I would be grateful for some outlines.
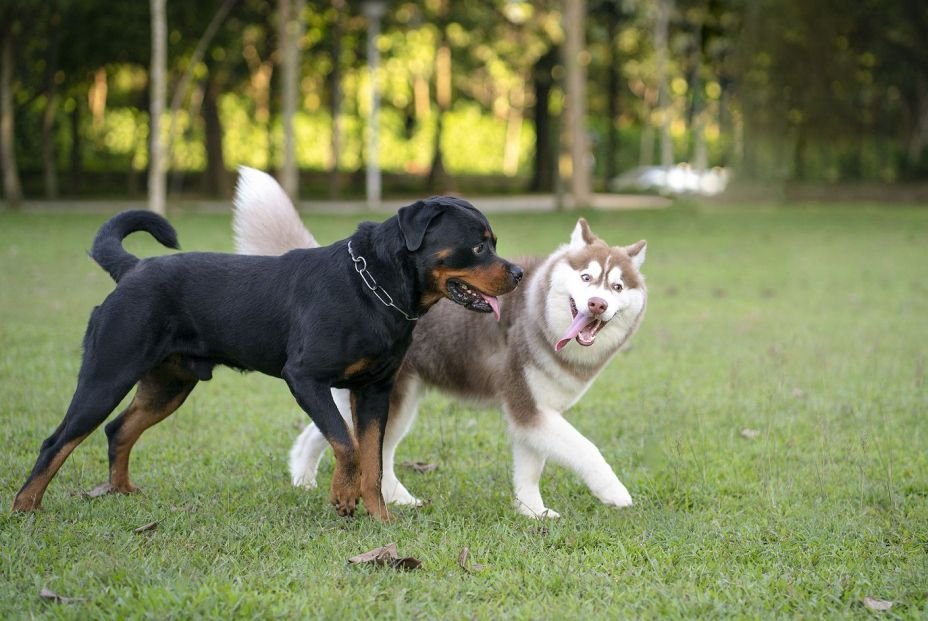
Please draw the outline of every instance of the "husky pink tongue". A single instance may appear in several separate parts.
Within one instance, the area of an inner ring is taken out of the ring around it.
[[[582,331],[586,325],[592,321],[592,318],[586,316],[579,312],[574,318],[573,322],[559,341],[555,345],[555,351],[559,351]]]
[[[493,296],[489,296],[480,292],[479,292],[482,298],[489,304],[492,309],[496,319],[498,322],[500,319],[500,310],[499,303],[497,298]]]

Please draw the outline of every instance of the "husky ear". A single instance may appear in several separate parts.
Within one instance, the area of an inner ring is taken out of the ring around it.
[[[578,221],[572,233],[569,246],[574,250],[579,250],[586,246],[590,245],[599,240],[597,236],[593,234],[586,219],[581,217]]]
[[[633,244],[624,248],[630,257],[635,268],[640,270],[645,260],[646,252],[646,240],[641,240]]]
[[[441,213],[441,206],[438,202],[430,200],[426,201],[419,201],[413,204],[399,209],[397,215],[399,227],[404,239],[408,251],[415,251],[420,248],[429,225],[433,219]]]

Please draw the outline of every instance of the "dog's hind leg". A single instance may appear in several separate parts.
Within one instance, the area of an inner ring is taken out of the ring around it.
[[[129,391],[138,378],[125,370],[114,377],[100,371],[95,364],[86,365],[81,371],[77,387],[65,417],[54,433],[43,442],[36,462],[27,480],[14,499],[13,511],[31,511],[39,508],[46,488],[63,463],[78,444],[103,422]]]
[[[399,480],[395,472],[395,453],[398,445],[407,434],[416,418],[421,390],[421,383],[416,375],[401,373],[391,395],[389,416],[384,434],[383,447],[383,478],[382,487],[384,499],[387,503],[411,506],[422,506],[422,501],[412,495]]]
[[[561,516],[555,511],[545,507],[540,491],[540,481],[546,459],[544,455],[538,452],[522,440],[519,436],[513,434],[513,478],[515,494],[515,505],[519,513],[534,518],[556,518]]]
[[[299,434],[290,451],[288,464],[293,486],[313,489],[317,486],[316,482],[318,467],[325,450],[330,445],[325,437],[315,424],[311,423]],[[332,388],[331,393],[335,404],[349,429],[353,429],[353,421],[350,400],[350,391],[345,389]]]
[[[144,375],[139,382],[136,394],[127,408],[115,419],[106,425],[105,429],[109,443],[108,455],[110,472],[109,481],[114,491],[122,493],[130,493],[136,491],[136,487],[131,482],[128,469],[130,452],[137,440],[145,430],[163,420],[179,408],[197,383],[197,378],[193,373],[180,365],[180,360],[170,359],[163,364]]]

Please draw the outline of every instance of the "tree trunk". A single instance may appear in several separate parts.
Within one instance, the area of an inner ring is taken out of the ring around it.
[[[80,193],[82,189],[82,138],[80,130],[80,107],[81,97],[75,97],[75,102],[70,114],[70,120],[71,146],[69,159],[70,161],[70,185],[71,193],[76,195]]]
[[[179,195],[183,190],[184,180],[186,171],[175,165],[175,160],[173,152],[173,146],[165,149],[165,155],[167,166],[170,170],[169,195]],[[191,120],[188,126],[188,132],[192,133],[193,129],[192,124],[192,119],[201,116],[200,109],[202,107],[203,93],[203,87],[201,86],[193,90],[186,110],[187,118]],[[176,112],[171,115],[171,124],[173,124]],[[173,144],[173,140],[168,139],[168,142]],[[173,131],[169,129],[169,133]]]
[[[804,125],[800,124],[797,128],[797,136],[794,148],[793,158],[794,162],[793,177],[795,180],[802,181],[806,179],[806,158],[807,144],[806,133]]]
[[[692,99],[691,112],[689,122],[693,139],[693,153],[692,157],[693,167],[698,171],[705,171],[708,166],[708,157],[705,132],[708,111],[702,92],[703,88],[700,77],[702,60],[704,20],[701,15],[695,26],[695,32],[689,80],[689,89]]]
[[[915,82],[916,96],[914,110],[914,129],[910,134],[907,149],[908,168],[914,173],[918,173],[926,144],[928,144],[928,78],[924,75],[917,75]]]
[[[639,166],[651,166],[654,162],[654,129],[650,122],[650,114],[646,112],[644,122],[641,127],[639,151]]]
[[[296,112],[299,92],[300,66],[299,44],[302,37],[302,12],[306,0],[279,0],[280,24],[280,35],[282,50],[283,91],[282,98],[282,116],[284,149],[281,181],[283,189],[295,203],[298,198],[298,168],[295,155],[293,120]]]
[[[668,38],[669,16],[672,6],[672,0],[656,0],[657,14],[655,24],[654,41],[656,56],[656,70],[659,92],[659,100],[658,105],[661,117],[660,137],[661,151],[661,167],[670,168],[674,162],[673,145],[670,133],[671,117],[671,106],[667,65],[668,61]]]
[[[535,104],[533,112],[533,118],[536,140],[532,180],[529,187],[530,191],[537,192],[554,192],[554,166],[556,162],[556,156],[553,148],[550,109],[550,95],[553,84],[552,70],[557,63],[560,52],[557,47],[553,46],[537,60],[533,72],[533,77],[535,97]]]
[[[525,96],[525,83],[521,79],[512,88],[510,92],[510,104],[507,119],[507,126],[503,162],[503,174],[511,177],[517,175],[520,156],[522,126],[523,122],[523,112]]]
[[[163,113],[166,93],[165,79],[166,61],[166,29],[165,0],[150,0],[152,52],[150,72],[150,131],[149,135],[150,145],[148,188],[148,202],[150,210],[163,216],[166,212],[165,198],[166,188],[166,180],[164,162],[164,147],[161,136],[161,118]]]
[[[435,193],[442,193],[451,190],[451,183],[444,165],[441,144],[441,136],[443,128],[444,114],[450,107],[451,99],[451,86],[452,66],[451,51],[446,37],[445,24],[440,25],[441,30],[439,46],[436,51],[435,67],[437,115],[433,155],[427,182],[428,191]]]
[[[203,58],[211,41],[235,4],[238,0],[224,0],[199,39],[185,70],[178,82],[171,100],[169,126],[165,148],[166,157],[171,158],[173,151],[176,120],[196,67]]]
[[[340,192],[339,171],[341,144],[341,125],[340,121],[342,102],[341,79],[341,56],[343,24],[342,16],[346,9],[345,0],[332,0],[332,5],[336,12],[335,21],[333,25],[331,54],[332,68],[328,76],[329,84],[331,116],[331,145],[329,165],[329,198],[338,199]]]
[[[608,9],[608,32],[609,60],[607,64],[608,80],[607,94],[608,102],[607,147],[605,161],[605,177],[607,185],[617,174],[618,129],[617,124],[619,113],[620,73],[620,62],[618,57],[617,46],[619,19],[619,7],[615,4],[609,4]]]
[[[22,200],[22,192],[15,152],[14,107],[12,88],[14,58],[13,53],[14,44],[13,37],[13,21],[8,11],[4,18],[2,49],[0,61],[0,124],[0,162],[2,166],[4,194],[9,205],[15,208],[19,206]]]
[[[230,188],[229,177],[224,161],[223,144],[223,130],[219,113],[218,104],[219,87],[212,71],[207,75],[201,112],[205,128],[206,152],[206,184],[207,192],[213,196],[228,197]]]
[[[58,68],[60,33],[60,13],[56,5],[52,10],[49,22],[49,40],[46,58],[46,106],[43,114],[42,137],[42,150],[43,172],[45,195],[48,199],[58,198],[59,190],[54,130],[57,107],[57,84],[55,78]]]
[[[590,205],[591,191],[591,178],[588,161],[588,144],[586,125],[586,63],[581,56],[585,49],[585,36],[586,0],[565,0],[564,14],[565,38],[567,135],[570,143],[571,169],[571,190],[574,209]]]
[[[433,151],[433,156],[427,180],[427,187],[430,192],[434,194],[443,193],[449,190],[448,185],[448,176],[444,166],[442,149],[440,144],[443,126],[443,115],[439,112],[436,122],[436,130]]]

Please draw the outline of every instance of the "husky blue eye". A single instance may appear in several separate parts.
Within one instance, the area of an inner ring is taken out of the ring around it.
[[[590,282],[592,279],[590,275],[588,274],[581,274],[581,278],[583,282]]]

